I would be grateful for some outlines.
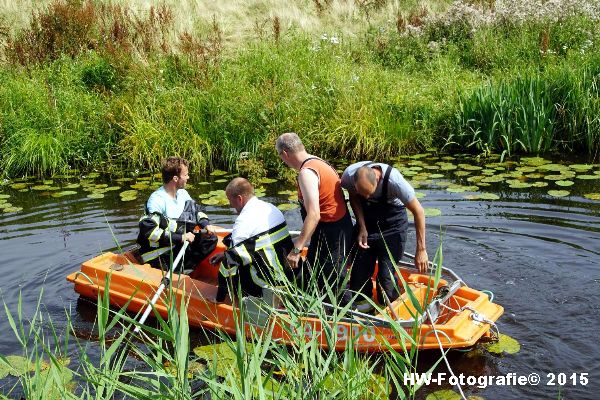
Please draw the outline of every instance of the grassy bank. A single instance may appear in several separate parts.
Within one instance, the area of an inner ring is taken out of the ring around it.
[[[442,1],[414,2],[295,1],[287,4],[265,0],[215,5],[204,1],[158,4],[149,9],[134,1],[118,6],[100,2],[57,1],[30,14],[5,3],[0,10],[3,38],[0,68],[0,148],[4,175],[45,174],[69,168],[94,168],[155,167],[167,153],[188,157],[197,171],[219,166],[234,170],[252,164],[274,171],[281,167],[272,147],[277,134],[292,130],[300,133],[312,151],[328,158],[388,158],[430,147],[476,152],[539,153],[576,150],[597,156],[599,138],[598,101],[600,6],[588,0],[560,0],[560,7],[527,1],[517,2],[450,3]],[[253,162],[237,165],[242,152]]]

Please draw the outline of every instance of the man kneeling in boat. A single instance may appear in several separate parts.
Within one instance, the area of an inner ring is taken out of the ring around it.
[[[140,219],[137,243],[140,245],[140,256],[143,262],[147,263],[156,268],[168,269],[172,258],[174,259],[185,242],[190,242],[183,259],[184,269],[194,269],[200,261],[208,256],[216,247],[218,239],[207,230],[209,219],[199,204],[195,202],[184,188],[189,178],[188,161],[182,158],[176,157],[170,157],[163,161],[162,172],[163,186],[155,191],[148,200],[145,209],[145,215]]]
[[[286,262],[286,257],[293,247],[293,243],[284,217],[280,210],[273,205],[257,198],[254,194],[254,187],[245,178],[235,178],[226,186],[226,195],[232,208],[239,214],[235,221],[231,234],[224,239],[224,243],[228,246],[228,250],[214,256],[209,260],[213,264],[221,263],[219,274],[219,286],[216,301],[221,302],[225,301],[229,280],[234,293],[240,285],[243,294],[258,297],[262,296],[262,289],[291,278],[293,274]]]

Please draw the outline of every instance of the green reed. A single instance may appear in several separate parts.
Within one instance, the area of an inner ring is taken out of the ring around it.
[[[566,66],[549,69],[543,72],[532,71],[516,78],[502,80],[497,83],[491,82],[471,94],[466,94],[461,97],[455,116],[454,134],[449,138],[459,145],[485,152],[492,150],[504,151],[509,154],[517,152],[539,154],[557,150],[583,150],[593,154],[598,145],[600,124],[598,118],[599,105],[598,82],[600,72],[597,62],[578,67]]]
[[[125,311],[127,305],[120,309],[111,308],[109,301],[110,277],[106,278],[104,289],[99,291],[92,341],[77,339],[70,309],[66,311],[66,322],[59,329],[43,311],[43,289],[40,294],[34,314],[28,317],[23,314],[20,295],[15,315],[5,306],[8,322],[21,346],[25,362],[18,362],[6,356],[0,357],[0,366],[9,365],[18,382],[5,394],[22,393],[27,399],[103,399],[121,395],[141,399],[189,399],[207,395],[217,399],[299,399],[315,398],[340,399],[357,398],[361,399],[388,398],[393,392],[401,398],[413,398],[419,387],[404,387],[402,375],[414,370],[418,354],[416,343],[416,325],[409,334],[396,320],[388,319],[397,336],[412,346],[411,350],[398,351],[388,348],[384,356],[358,354],[351,339],[343,351],[335,351],[339,323],[350,307],[332,308],[323,304],[324,295],[301,291],[289,281],[280,287],[279,304],[274,306],[257,299],[234,302],[241,312],[234,314],[237,324],[235,337],[217,331],[217,336],[232,355],[230,362],[216,351],[200,358],[192,354],[189,341],[188,304],[184,296],[178,301],[175,293],[185,289],[171,287],[164,296],[169,316],[166,320],[155,312],[157,324],[141,326],[141,336],[134,337],[132,332],[139,322]],[[306,323],[301,320],[307,313],[323,322],[322,332],[330,349],[322,349],[316,336],[306,336]],[[285,346],[273,338],[272,331],[275,319],[285,326],[292,344]],[[333,290],[329,288],[327,297],[334,297]],[[404,283],[405,290],[411,295],[411,288]],[[250,337],[245,337],[249,326]]]

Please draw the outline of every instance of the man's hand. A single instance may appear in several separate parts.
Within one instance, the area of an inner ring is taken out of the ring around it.
[[[367,241],[368,233],[366,229],[361,227],[358,234],[357,241],[360,248],[367,249],[369,248]]]
[[[191,243],[194,241],[195,237],[195,235],[191,232],[186,232],[182,237],[182,243],[184,243],[187,241]]]
[[[292,251],[288,254],[287,259],[287,260],[291,268],[294,269],[298,268],[299,261],[300,259],[300,255],[299,253],[297,254]]]
[[[225,253],[219,253],[215,255],[211,257],[210,256],[209,262],[210,264],[215,265],[220,263],[225,257]]]
[[[420,273],[425,273],[427,272],[429,260],[428,259],[428,255],[425,249],[417,249],[414,259],[414,263],[415,267],[419,270]]]

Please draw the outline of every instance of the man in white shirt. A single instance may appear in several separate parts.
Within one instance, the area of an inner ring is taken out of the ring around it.
[[[213,265],[225,261],[221,265],[219,273],[219,289],[216,300],[220,302],[224,301],[227,291],[227,279],[231,279],[234,292],[238,282],[244,295],[262,296],[262,288],[285,280],[292,276],[291,270],[286,261],[286,257],[293,247],[293,243],[284,217],[280,210],[273,205],[257,198],[254,194],[254,188],[245,178],[235,178],[226,186],[226,194],[231,206],[239,214],[234,224],[231,235],[224,240],[228,247],[227,251],[214,256],[209,260]]]

